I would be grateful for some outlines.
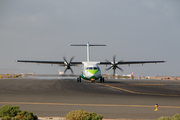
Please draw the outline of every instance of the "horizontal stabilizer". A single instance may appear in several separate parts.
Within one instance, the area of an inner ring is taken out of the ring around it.
[[[72,44],[69,46],[87,46],[87,60],[89,63],[90,57],[90,46],[107,46],[104,44],[89,44],[89,42],[86,43],[88,44]]]
[[[69,46],[87,46],[87,44],[72,44]],[[89,44],[89,46],[107,46],[104,44]]]

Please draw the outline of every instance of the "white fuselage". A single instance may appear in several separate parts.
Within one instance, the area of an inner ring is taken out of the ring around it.
[[[81,78],[89,80],[96,80],[100,78],[102,78],[101,73],[101,71],[99,67],[98,66],[99,62],[90,62],[90,46],[105,46],[107,45],[93,44],[89,44],[89,42],[86,43],[88,44],[77,44],[77,45],[75,44],[70,46],[87,46],[87,60],[86,62],[82,62],[83,66],[82,70],[82,74],[80,76]]]
[[[96,80],[100,78],[101,76],[101,71],[99,67],[98,66],[98,62],[83,62],[84,67],[83,65],[82,70],[81,78],[89,80]]]

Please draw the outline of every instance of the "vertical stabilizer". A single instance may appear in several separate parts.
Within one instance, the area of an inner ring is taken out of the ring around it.
[[[87,42],[87,62],[89,62],[90,58],[90,51],[89,42]]]
[[[87,46],[87,62],[91,61],[90,60],[90,46],[107,46],[104,44],[89,44],[89,42],[86,43],[88,44],[72,44],[69,46]]]

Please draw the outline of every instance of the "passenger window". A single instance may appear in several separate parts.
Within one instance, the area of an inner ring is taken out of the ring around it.
[[[92,70],[92,67],[89,67],[90,70]]]

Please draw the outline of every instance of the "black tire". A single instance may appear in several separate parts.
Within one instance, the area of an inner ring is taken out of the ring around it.
[[[102,78],[102,82],[104,82],[104,78]]]
[[[103,78],[102,80],[102,76],[100,79],[100,82],[102,82]]]
[[[91,83],[95,83],[95,80],[91,80]]]
[[[79,77],[79,82],[81,82],[81,77]]]
[[[79,78],[77,78],[77,82],[79,82]]]

